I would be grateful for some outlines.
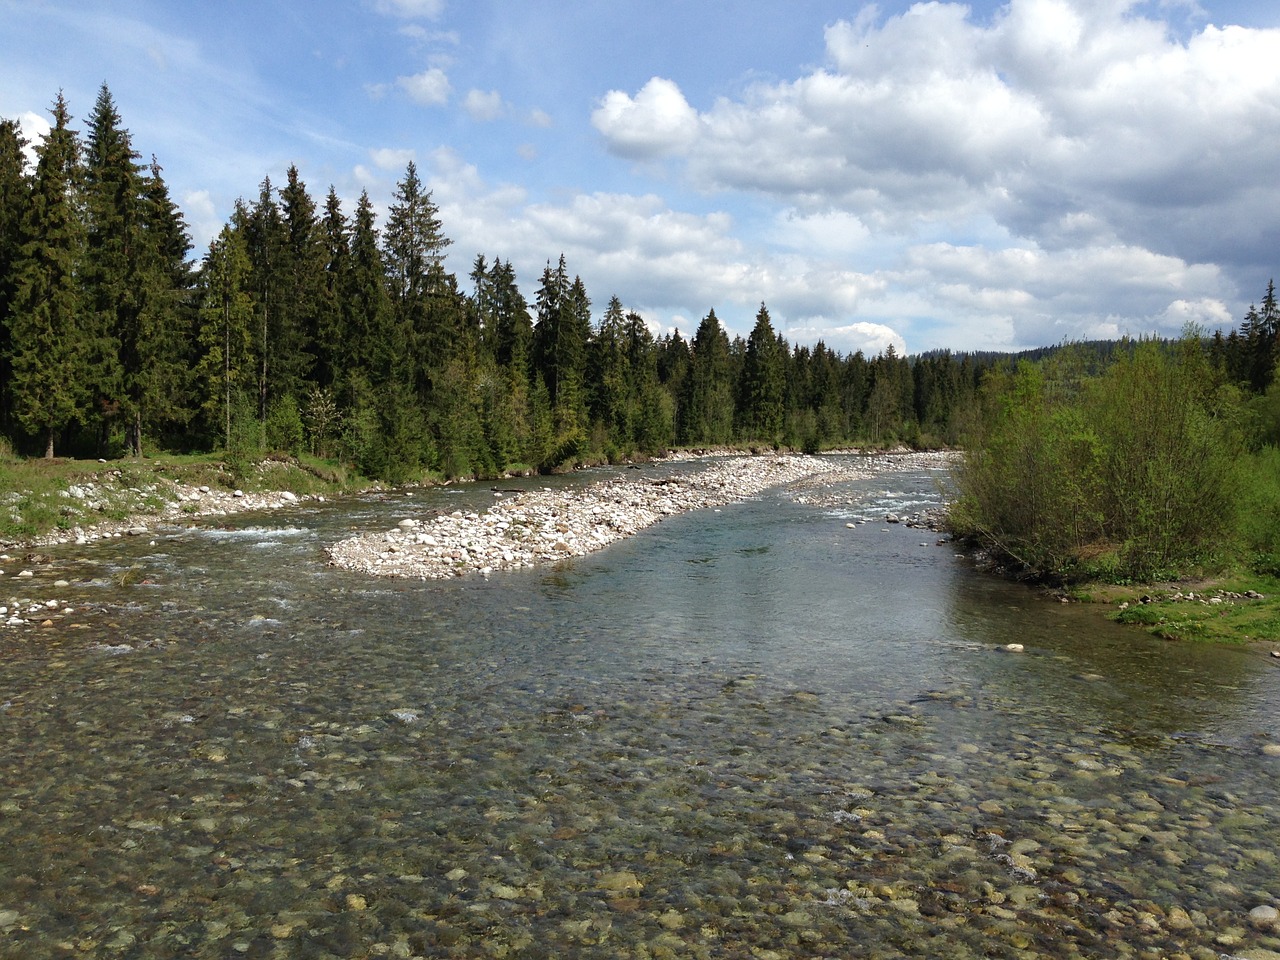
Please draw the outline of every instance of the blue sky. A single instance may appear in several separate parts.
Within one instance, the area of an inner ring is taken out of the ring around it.
[[[1012,0],[1008,3],[839,3],[826,0],[599,0],[592,2],[462,0],[1,0],[0,116],[20,119],[33,139],[47,129],[48,107],[61,88],[81,124],[105,80],[142,156],[157,155],[201,254],[238,197],[255,198],[264,176],[281,185],[292,162],[319,203],[332,183],[350,213],[362,188],[384,210],[410,158],[434,193],[451,246],[449,264],[463,282],[477,253],[512,261],[530,299],[544,264],[565,254],[570,271],[582,276],[598,314],[614,294],[658,329],[691,332],[711,307],[733,332],[747,334],[761,301],[788,339],[842,350],[1017,349],[1084,338],[1177,333],[1189,322],[1210,328],[1236,325],[1280,263],[1280,4],[1202,0]]]

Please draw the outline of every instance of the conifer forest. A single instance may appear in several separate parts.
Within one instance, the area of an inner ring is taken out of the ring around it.
[[[562,255],[550,257],[535,286],[521,282],[500,251],[475,256],[470,275],[460,278],[444,267],[450,241],[430,191],[410,162],[381,223],[366,193],[348,210],[332,188],[319,200],[291,166],[278,183],[266,175],[249,199],[240,201],[207,250],[195,250],[157,158],[143,163],[105,83],[80,133],[61,94],[52,107],[52,131],[35,147],[35,168],[24,162],[24,140],[17,122],[0,120],[0,428],[13,450],[35,456],[113,457],[150,451],[307,452],[348,462],[370,477],[399,482],[428,473],[448,477],[493,475],[511,469],[537,470],[662,451],[673,446],[762,445],[817,450],[848,444],[947,443],[956,440],[957,417],[978,382],[979,364],[946,354],[910,359],[895,354],[842,356],[824,345],[791,345],[776,331],[763,302],[748,337],[731,336],[711,308],[691,334],[675,330],[659,336],[617,296],[589,292]]]

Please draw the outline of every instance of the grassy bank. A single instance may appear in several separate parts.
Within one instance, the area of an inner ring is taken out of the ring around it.
[[[1091,583],[1074,586],[1065,594],[1072,600],[1106,608],[1109,617],[1117,622],[1135,627],[1161,639],[1223,643],[1253,643],[1280,644],[1280,579],[1249,573],[1238,573],[1197,581],[1123,585]]]
[[[270,458],[234,472],[218,455],[194,455],[108,461],[12,459],[0,462],[0,542],[23,542],[77,527],[86,528],[157,514],[173,504],[177,489],[207,487],[211,490],[255,492],[290,491],[299,496],[311,494],[335,495],[367,486],[367,481],[336,463],[310,458]]]

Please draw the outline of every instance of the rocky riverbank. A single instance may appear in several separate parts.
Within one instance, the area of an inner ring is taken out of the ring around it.
[[[581,491],[534,491],[502,499],[484,513],[459,511],[429,518],[405,517],[394,530],[348,538],[329,548],[331,563],[342,568],[378,576],[437,579],[520,568],[589,554],[666,518],[690,510],[712,508],[752,498],[768,488],[794,484],[798,500],[807,491],[841,482],[862,479],[891,470],[945,464],[948,454],[903,454],[854,458],[830,458],[802,455],[737,456],[660,478],[605,480]]]

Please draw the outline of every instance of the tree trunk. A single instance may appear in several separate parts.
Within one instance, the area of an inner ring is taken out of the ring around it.
[[[140,459],[142,455],[141,443],[142,441],[142,432],[141,415],[140,410],[135,410],[132,421],[129,428],[128,444],[131,452],[135,459]]]
[[[54,448],[55,430],[52,426],[48,428],[47,439],[47,443],[45,455],[45,459],[51,460],[54,459]]]

